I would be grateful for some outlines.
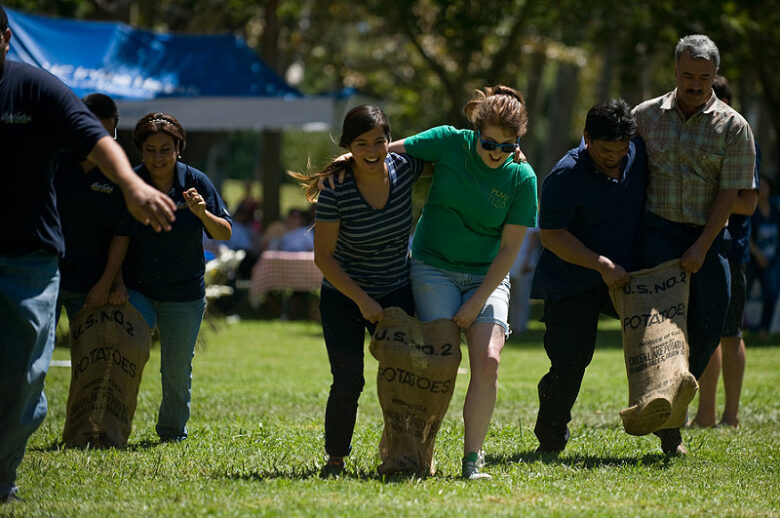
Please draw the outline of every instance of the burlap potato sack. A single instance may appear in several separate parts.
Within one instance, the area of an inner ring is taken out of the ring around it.
[[[688,370],[687,313],[689,293],[689,274],[682,269],[679,260],[675,259],[652,268],[631,273],[631,283],[620,289],[610,290],[610,295],[621,322],[624,355],[629,385],[629,407],[620,412],[625,431],[633,435],[645,435],[660,429],[677,428],[684,424],[688,405],[698,389],[696,379]]]
[[[401,308],[385,308],[383,320],[378,324],[370,344],[370,352],[378,360],[377,389],[380,403],[383,411],[384,427],[379,446],[379,452],[382,462],[378,469],[379,473],[408,472],[430,475],[436,471],[433,460],[435,438],[451,399],[461,358],[460,343],[460,330],[452,320],[442,319],[424,323],[407,315]]]
[[[131,430],[143,368],[148,360],[152,333],[142,316],[129,303],[119,306],[107,305],[96,308],[81,310],[70,323],[71,379],[63,438],[65,445],[71,447],[121,447],[125,446]]]

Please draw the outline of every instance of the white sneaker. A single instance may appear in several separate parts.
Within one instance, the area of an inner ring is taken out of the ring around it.
[[[491,475],[486,473],[480,472],[480,468],[484,467],[485,463],[484,456],[484,452],[480,450],[480,451],[476,453],[476,459],[474,459],[474,453],[472,452],[462,459],[462,477],[467,480],[492,479]]]

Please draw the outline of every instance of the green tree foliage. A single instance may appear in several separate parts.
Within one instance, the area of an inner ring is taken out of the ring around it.
[[[718,46],[721,53],[720,73],[726,77],[737,90],[737,108],[744,111],[751,105],[761,105],[760,116],[767,118],[760,126],[774,129],[774,135],[780,134],[780,77],[776,65],[780,59],[780,43],[777,29],[780,25],[780,6],[774,1],[756,1],[713,0],[704,4],[693,0],[663,0],[655,2],[628,2],[614,5],[610,2],[598,2],[592,6],[598,14],[591,17],[593,30],[583,44],[590,46],[592,55],[602,58],[610,55],[614,57],[615,79],[606,90],[612,95],[622,95],[633,103],[665,93],[674,87],[674,47],[681,36],[699,33],[709,35]],[[771,144],[775,149],[764,149],[765,155],[777,168],[778,140],[776,136]],[[760,135],[765,141],[769,142],[767,135]]]
[[[780,135],[780,81],[776,65],[780,60],[777,33],[780,15],[776,0],[713,0],[704,4],[693,0],[662,0],[647,2],[548,0],[405,0],[388,1],[244,0],[10,0],[4,5],[41,13],[95,19],[117,19],[147,28],[191,32],[233,32],[243,37],[283,72],[305,93],[316,94],[354,87],[364,100],[385,106],[398,137],[442,122],[465,126],[460,109],[473,89],[502,82],[519,88],[527,97],[531,119],[528,147],[552,148],[545,153],[538,151],[540,173],[550,164],[545,163],[578,138],[585,112],[594,102],[620,95],[633,104],[673,89],[673,50],[677,40],[687,33],[707,33],[718,45],[722,54],[721,72],[736,86],[739,110],[762,100],[761,121]],[[274,8],[276,46],[268,53],[266,9]],[[777,163],[777,137],[773,138],[774,150],[765,149],[765,159]]]

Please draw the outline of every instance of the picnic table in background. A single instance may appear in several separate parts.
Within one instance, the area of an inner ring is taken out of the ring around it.
[[[323,275],[314,262],[314,252],[307,252],[264,251],[252,270],[249,292],[249,302],[254,308],[262,302],[269,291],[299,292],[318,291],[322,281]]]

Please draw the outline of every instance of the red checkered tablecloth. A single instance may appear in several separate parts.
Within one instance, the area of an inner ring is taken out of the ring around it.
[[[268,291],[275,290],[304,291],[315,291],[319,289],[322,281],[323,275],[314,263],[314,252],[297,252],[265,251],[254,266],[252,271],[249,295],[250,302],[255,305],[260,302]]]

